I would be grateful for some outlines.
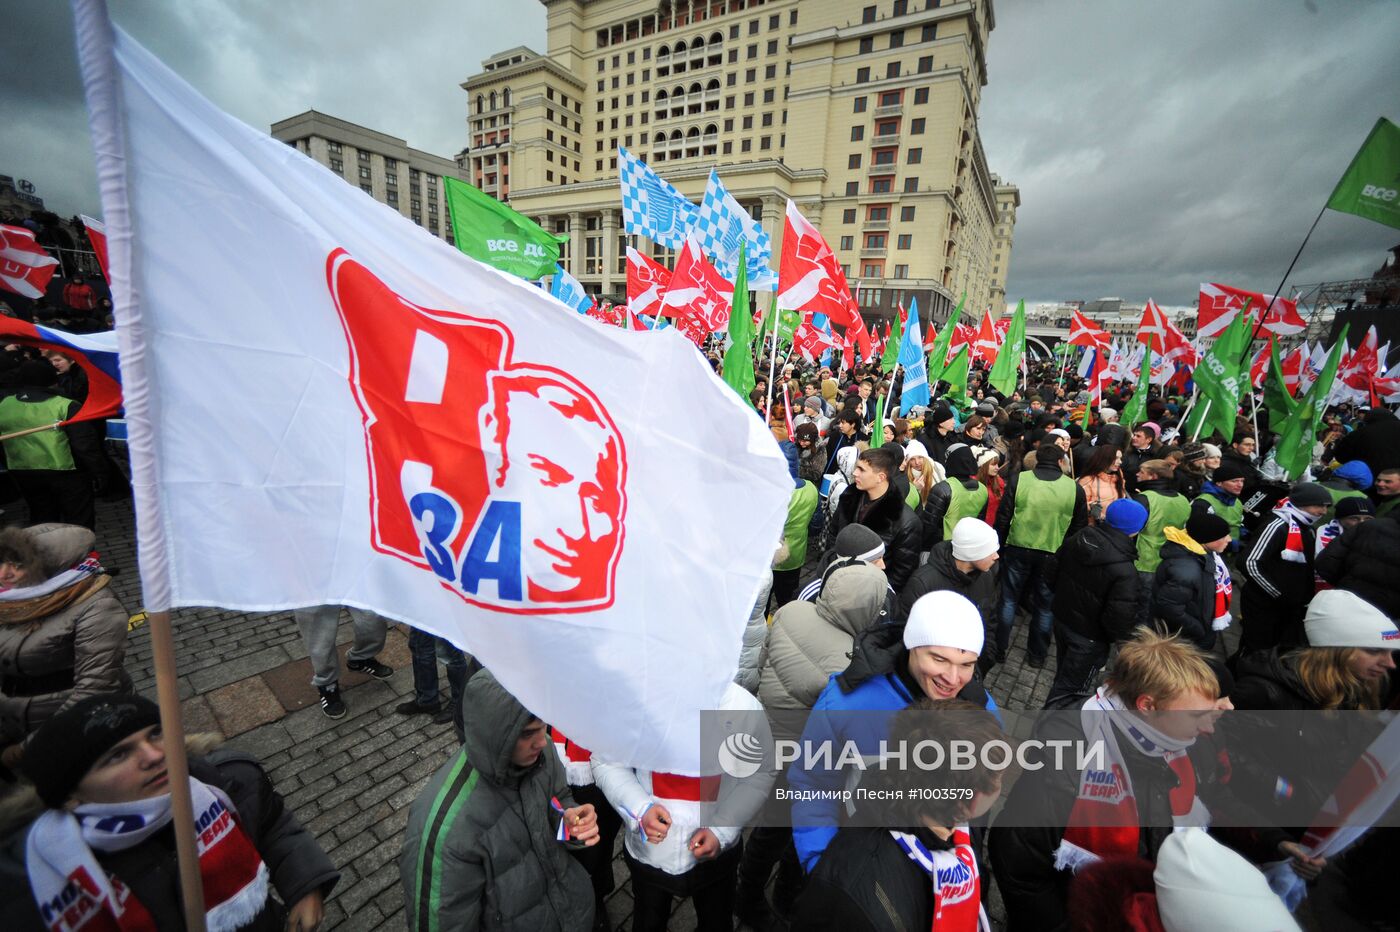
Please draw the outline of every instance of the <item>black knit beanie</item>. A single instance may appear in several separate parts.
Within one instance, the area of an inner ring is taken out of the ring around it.
[[[137,695],[100,695],[82,700],[51,718],[36,731],[26,744],[21,767],[33,782],[40,797],[48,807],[58,809],[66,803],[83,778],[101,756],[119,742],[145,728],[159,724],[159,708],[154,702]]]

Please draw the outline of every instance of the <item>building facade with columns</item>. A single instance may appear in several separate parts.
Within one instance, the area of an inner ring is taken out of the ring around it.
[[[454,160],[413,149],[402,139],[312,110],[280,121],[271,126],[271,136],[291,145],[437,236],[453,240],[445,199],[445,187],[440,180],[443,176],[465,178],[465,173]]]
[[[1005,277],[1019,193],[989,171],[976,120],[986,78],[985,49],[995,22],[991,0],[881,0],[877,3],[815,0],[540,0],[548,9],[545,53],[521,46],[490,57],[467,81],[469,145],[462,159],[466,179],[557,233],[567,233],[564,264],[591,293],[619,300],[625,295],[625,252],[629,244],[669,264],[672,252],[622,230],[616,149],[624,146],[697,203],[712,169],[773,238],[774,264],[780,254],[786,200],[791,198],[835,250],[867,318],[879,319],[912,296],[941,323],[966,291],[965,321],[1004,304]]]

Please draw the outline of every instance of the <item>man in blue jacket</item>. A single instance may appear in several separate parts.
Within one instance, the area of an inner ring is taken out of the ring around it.
[[[844,673],[833,675],[815,704],[802,736],[804,754],[830,746],[832,761],[839,761],[847,742],[853,743],[863,758],[872,759],[889,733],[889,718],[924,695],[936,701],[957,698],[976,703],[997,715],[996,704],[977,678],[976,665],[984,643],[983,623],[977,607],[962,595],[941,589],[924,595],[913,604],[906,626],[882,625],[868,629],[856,647],[851,664]],[[835,794],[847,787],[848,772],[839,768],[805,767],[801,758],[789,768],[788,777],[794,800],[792,812],[796,850],[806,872],[812,871],[840,825],[842,801]],[[845,715],[850,712],[883,713],[867,715]]]

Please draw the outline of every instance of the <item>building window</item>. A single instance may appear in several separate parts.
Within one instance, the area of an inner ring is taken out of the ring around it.
[[[798,12],[796,8],[790,11],[790,26],[796,26],[798,21]]]
[[[900,234],[897,238],[897,249],[902,250],[907,250],[911,248],[912,240],[912,234]]]
[[[887,120],[876,123],[875,136],[890,136],[898,134],[899,130],[899,124],[898,120]]]
[[[867,98],[864,96],[854,98],[853,106],[853,112],[858,113],[866,112],[867,106]]]
[[[862,23],[867,24],[875,22],[876,20],[877,7],[873,5],[863,8],[862,13]]]
[[[771,127],[773,124],[773,113],[771,111],[762,113],[761,126],[766,127]]]
[[[746,52],[746,60],[753,60],[757,58],[759,53],[758,50],[758,45],[756,43],[748,45]]]
[[[769,17],[768,29],[771,31],[778,29],[780,24],[780,14],[774,14]]]
[[[859,141],[863,140],[864,134],[864,125],[858,125],[851,128],[851,141]]]
[[[372,185],[363,183],[360,186],[361,190],[367,193],[372,195],[373,191]]]
[[[334,141],[328,141],[328,149],[331,153],[340,154],[342,151],[342,147],[341,143]]]
[[[905,178],[903,191],[906,193],[913,193],[917,192],[919,184],[919,178],[915,176]]]
[[[893,180],[894,179],[886,177],[872,179],[870,193],[876,194],[891,193]]]
[[[369,180],[371,176],[370,169],[366,167],[360,167],[359,172],[359,177],[364,180]]]
[[[856,219],[856,211],[854,208],[850,208],[843,211],[843,224],[853,224]]]
[[[880,107],[896,106],[901,103],[902,91],[897,90],[880,93],[878,105]]]
[[[864,37],[859,40],[858,49],[858,54],[867,54],[873,51],[873,37]]]
[[[911,121],[910,135],[921,135],[924,133],[925,125],[925,118],[917,118]]]
[[[740,35],[740,27],[737,23],[730,26],[729,33],[729,40],[737,40]]]
[[[897,149],[884,149],[878,150],[873,154],[873,164],[878,165],[893,166],[896,161]]]
[[[895,49],[902,48],[904,43],[904,30],[895,30],[890,33],[889,38],[889,49]]]
[[[929,99],[929,87],[921,87],[915,89],[914,100],[914,105],[919,105],[926,104]]]
[[[752,115],[742,117],[742,130],[749,130],[753,128],[753,119]]]
[[[911,205],[901,206],[900,213],[900,219],[903,223],[915,220],[916,207]]]
[[[771,149],[771,136],[762,136],[760,139],[760,150],[767,150]]]
[[[388,172],[385,179],[386,185],[395,186],[397,185],[397,174],[393,172]]]
[[[871,206],[868,210],[867,219],[871,221],[883,222],[888,220],[889,216],[889,208],[886,204],[885,205]]]
[[[927,42],[932,41],[936,39],[937,27],[936,23],[923,25],[921,35],[921,42]]]
[[[894,0],[893,7],[893,16],[899,16],[907,14],[908,0]]]
[[[858,182],[856,181],[850,181],[846,183],[845,191],[845,195],[849,197],[854,196],[858,196],[859,191]]]
[[[388,191],[386,194],[386,203],[390,206],[397,208],[399,204],[399,200],[397,191]]]
[[[918,59],[917,66],[917,73],[930,73],[933,69],[933,56],[922,56]]]
[[[850,235],[845,235],[840,238],[840,250],[848,251],[854,248],[854,238]]]
[[[722,154],[727,155],[732,154],[733,146],[732,141],[725,141],[722,146]]]
[[[756,69],[751,68],[746,70],[745,75],[745,82],[751,84],[757,80],[757,74]]]
[[[338,158],[330,158],[329,161],[331,170],[339,174],[343,174],[343,161]]]
[[[752,140],[747,138],[741,140],[741,153],[746,153],[751,151],[752,147]]]
[[[859,153],[855,153],[848,156],[848,169],[860,169],[862,162],[862,155]]]
[[[868,83],[870,79],[870,71],[869,67],[862,67],[857,70],[856,79],[856,83]]]
[[[863,272],[862,277],[868,279],[879,279],[883,277],[883,266],[878,263],[868,263],[863,265]],[[877,289],[876,294],[879,293]]]
[[[554,182],[554,175],[553,171],[546,171],[546,180],[550,182]]]
[[[776,76],[776,65],[769,65],[765,67],[765,79],[770,80],[774,79]]]
[[[885,233],[873,233],[865,235],[864,249],[885,249],[887,241]]]
[[[886,78],[891,79],[899,77],[901,73],[901,63],[897,61],[893,62],[889,62],[886,67]]]
[[[763,91],[763,102],[766,104],[773,103],[775,99],[775,94],[774,89],[770,88]]]
[[[922,152],[921,148],[912,148],[908,150],[907,159],[907,164],[920,164]]]
[[[723,122],[723,131],[727,133],[733,131],[734,122],[732,118],[726,118]],[[732,98],[729,99],[732,101]],[[732,103],[729,105],[732,106]]]
[[[894,268],[894,277],[897,279],[904,279],[908,278],[908,272],[909,266],[906,264],[897,264]]]
[[[767,55],[778,55],[778,44],[777,40],[770,40],[767,44]]]

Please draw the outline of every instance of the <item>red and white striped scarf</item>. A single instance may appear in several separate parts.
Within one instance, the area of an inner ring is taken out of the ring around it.
[[[1281,557],[1284,561],[1298,563],[1307,563],[1307,556],[1301,526],[1311,525],[1313,517],[1295,506],[1286,497],[1277,502],[1272,513],[1287,522],[1287,535]]]
[[[931,928],[943,932],[990,932],[990,923],[981,905],[979,872],[968,825],[955,826],[952,837],[953,849],[932,851],[914,834],[891,830],[890,835],[912,861],[929,874],[933,885],[934,907]]]
[[[35,822],[26,838],[26,869],[40,917],[50,932],[158,932],[150,912],[117,877],[107,874],[93,853],[122,851],[144,842],[171,822],[170,795],[128,803],[85,804],[72,811],[47,809]],[[231,932],[252,922],[268,903],[268,869],[239,823],[234,806],[223,791],[192,778],[190,782],[208,932]]]
[[[1214,615],[1212,623],[1213,630],[1222,631],[1230,626],[1232,619],[1229,611],[1232,595],[1232,579],[1228,568],[1219,554],[1212,551],[1211,555],[1214,561],[1215,579]]]

